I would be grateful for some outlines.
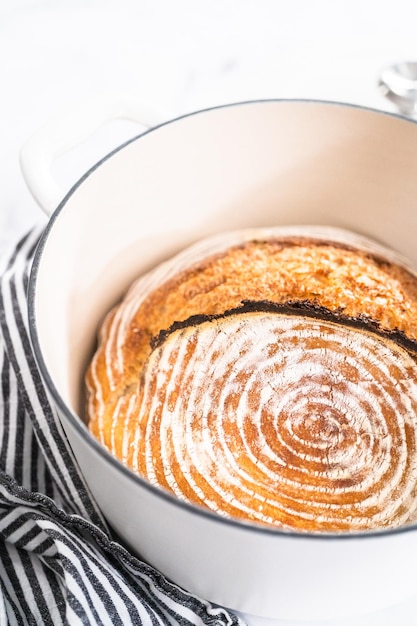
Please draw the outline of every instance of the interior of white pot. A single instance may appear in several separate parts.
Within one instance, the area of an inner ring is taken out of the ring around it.
[[[86,366],[94,346],[99,322],[135,277],[195,239],[210,233],[244,227],[301,224],[333,225],[353,230],[388,244],[417,263],[415,236],[417,229],[417,125],[399,118],[354,107],[322,103],[278,101],[240,104],[187,116],[152,131],[129,144],[104,161],[77,186],[53,217],[43,244],[36,273],[35,302],[36,331],[44,364],[57,392],[74,412],[83,415],[82,382]]]

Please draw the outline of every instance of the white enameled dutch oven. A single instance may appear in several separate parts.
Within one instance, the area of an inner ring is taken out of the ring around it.
[[[95,343],[99,322],[136,276],[203,235],[240,227],[299,224],[333,225],[371,236],[397,250],[417,264],[417,124],[398,116],[347,105],[310,101],[259,101],[230,105],[194,113],[157,126],[121,146],[85,175],[59,203],[47,162],[66,139],[49,132],[34,136],[22,152],[23,173],[33,194],[52,215],[37,251],[30,280],[29,303],[30,329],[37,360],[83,474],[106,517],[128,546],[174,581],[199,596],[244,613],[278,619],[324,619],[376,610],[416,594],[417,527],[359,535],[305,535],[229,520],[184,503],[154,487],[121,465],[90,435],[83,420],[83,376]],[[132,106],[124,109],[112,106],[102,116],[141,116]]]

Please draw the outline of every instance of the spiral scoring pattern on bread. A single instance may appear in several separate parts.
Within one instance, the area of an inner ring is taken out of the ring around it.
[[[250,312],[208,321],[173,331],[153,352],[145,367],[142,385],[124,400],[131,406],[126,413],[124,438],[128,464],[155,485],[161,485],[179,497],[207,507],[221,514],[289,528],[316,530],[359,530],[405,523],[416,511],[417,448],[415,439],[417,407],[417,365],[404,350],[392,342],[362,331],[304,317],[261,312]]]
[[[207,310],[188,308],[177,313],[159,311],[163,324],[146,331],[137,327],[138,311],[153,295],[174,277],[179,264],[174,264],[137,283],[126,299],[107,319],[101,333],[101,345],[87,376],[90,393],[90,429],[114,455],[148,480],[187,501],[207,507],[220,514],[284,528],[313,531],[354,531],[396,526],[417,520],[417,387],[417,367],[414,354],[394,342],[390,336],[367,327],[359,328],[331,319],[331,313],[342,310],[343,290],[355,288],[351,280],[337,285],[327,319],[277,311],[235,309],[248,292],[243,283],[216,309],[206,292]],[[403,289],[396,267],[385,289],[380,291],[382,302],[398,299],[405,313],[417,303],[395,294]],[[372,308],[363,297],[354,312],[369,319]],[[186,313],[203,315],[166,330],[174,321],[187,319]],[[153,350],[148,343],[160,330],[166,331]],[[414,278],[405,272],[407,294],[412,292]],[[125,341],[135,327],[137,343]],[[378,262],[368,277],[370,284],[380,266]],[[307,256],[304,269],[312,269]],[[135,349],[142,355],[135,362]],[[328,307],[325,290],[321,297]],[[104,374],[100,363],[107,363]]]

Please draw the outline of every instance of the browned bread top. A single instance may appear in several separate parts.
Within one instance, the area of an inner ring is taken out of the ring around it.
[[[319,325],[325,337],[347,332],[346,346],[355,341],[374,345],[379,355],[373,376],[378,381],[377,371],[384,367],[383,350],[395,359],[405,358],[405,367],[414,381],[414,356],[393,342],[396,336],[412,343],[417,339],[417,280],[413,272],[392,254],[369,242],[357,241],[351,234],[331,230],[319,235],[314,231],[273,229],[264,232],[236,234],[217,244],[188,251],[134,284],[122,302],[108,315],[100,332],[99,346],[87,373],[89,427],[92,431],[113,454],[153,482],[176,492],[149,460],[148,442],[156,457],[161,457],[160,432],[152,435],[145,424],[155,423],[149,403],[149,390],[164,405],[167,385],[172,385],[188,359],[199,353],[204,371],[204,353],[208,353],[210,332],[225,338],[224,351],[233,354],[233,334],[249,333],[249,328],[257,328],[252,341],[262,342],[262,337],[281,333],[288,317],[283,312],[262,310],[261,303],[299,303],[306,308],[290,315],[299,332],[301,323],[312,332]],[[306,529],[331,530],[332,524],[289,522],[288,515],[274,520],[265,494],[266,523]],[[238,514],[235,508],[214,499],[213,509],[224,514],[262,521],[260,514]],[[158,365],[169,352],[177,365],[168,377]],[[323,389],[328,389],[327,403],[336,393],[336,383],[330,384],[324,375],[315,379]],[[345,364],[338,375],[359,376],[360,365],[349,366]],[[337,419],[336,414],[330,419],[317,417],[314,428],[321,423],[325,431]],[[187,386],[171,395],[168,404],[172,408],[176,406],[173,398],[192,393]],[[206,497],[191,497],[184,486],[183,498],[205,505]],[[201,389],[200,398],[210,415],[206,398],[215,392]],[[363,322],[363,328],[341,324],[342,318]],[[339,352],[331,340],[323,352],[328,355]],[[252,311],[237,311],[244,301],[252,302]],[[353,426],[341,408],[340,423],[349,422],[352,436]],[[341,425],[330,445],[334,446],[337,437],[343,438]],[[296,333],[291,344],[301,346],[303,342]],[[334,522],[334,529],[344,529],[350,524]],[[201,445],[210,464],[214,455]],[[305,311],[315,308],[319,322]],[[402,393],[414,396],[406,383]],[[191,418],[189,407],[178,412]],[[308,424],[308,416],[300,411],[297,424],[302,417]],[[270,349],[276,363],[280,351]],[[349,482],[347,464],[342,479]],[[183,343],[181,351],[176,342],[181,335]],[[374,329],[388,331],[387,335],[375,333]],[[228,367],[234,369],[238,369],[235,359]],[[185,442],[174,444],[183,450]],[[264,384],[269,388],[274,381],[268,380]],[[240,373],[244,384],[247,375]],[[216,353],[212,363],[221,357]],[[365,440],[372,429],[369,425]],[[177,352],[170,350],[175,343]]]

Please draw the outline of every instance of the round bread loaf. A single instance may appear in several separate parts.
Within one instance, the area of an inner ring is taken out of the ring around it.
[[[138,279],[106,318],[100,331],[98,347],[87,372],[87,414],[90,430],[118,459],[149,481],[184,500],[226,516],[288,529],[323,532],[371,530],[408,524],[417,520],[417,281],[413,268],[391,251],[345,230],[296,227],[229,232],[200,242]]]

